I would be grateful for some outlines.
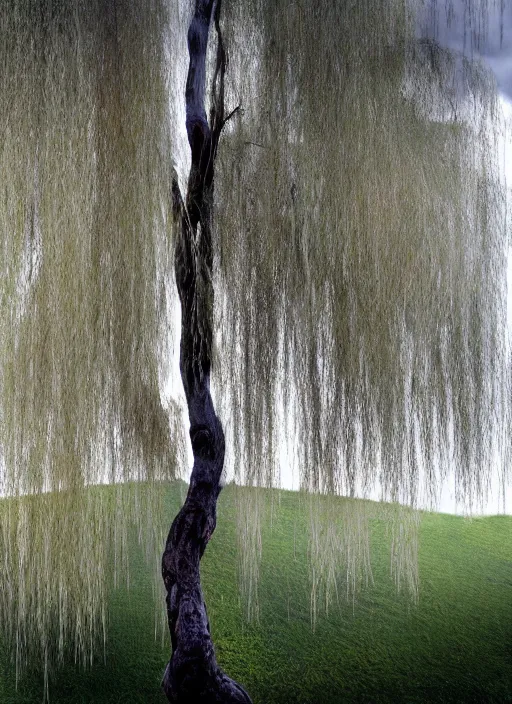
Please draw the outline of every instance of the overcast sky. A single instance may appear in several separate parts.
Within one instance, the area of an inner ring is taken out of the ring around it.
[[[479,54],[491,68],[495,74],[500,91],[508,101],[512,101],[512,0],[488,0],[489,8],[484,16],[475,21],[473,32],[464,29],[464,6],[468,4],[467,0],[452,0],[453,14],[450,22],[445,12],[441,12],[435,27],[430,20],[426,10],[418,32],[422,35],[434,36],[441,45],[470,55]],[[485,37],[483,39],[478,24],[481,28],[485,22],[487,26],[484,30]],[[503,5],[502,11],[499,5]]]

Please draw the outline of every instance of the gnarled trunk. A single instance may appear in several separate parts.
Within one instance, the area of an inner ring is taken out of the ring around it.
[[[171,526],[162,560],[162,574],[167,592],[167,612],[172,644],[172,655],[164,674],[163,687],[170,702],[190,703],[239,702],[250,703],[250,698],[240,686],[224,674],[217,664],[200,582],[200,560],[216,525],[216,506],[224,460],[224,433],[214,408],[209,387],[211,360],[213,302],[211,225],[215,158],[220,135],[227,118],[224,114],[224,77],[226,62],[219,23],[221,0],[198,0],[188,34],[190,60],[186,90],[186,125],[192,158],[186,198],[184,203],[176,178],[173,184],[174,211],[179,225],[175,257],[175,271],[182,313],[180,356],[180,370],[188,407],[194,463],[186,501]],[[209,29],[213,14],[218,40],[217,59],[211,98],[212,107],[209,122],[204,107],[205,85],[205,63]]]

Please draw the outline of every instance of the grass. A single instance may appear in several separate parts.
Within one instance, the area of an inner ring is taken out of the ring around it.
[[[389,574],[389,548],[385,528],[377,520],[373,526],[372,555],[375,584],[362,591],[355,603],[342,601],[319,615],[315,631],[311,630],[305,516],[297,492],[267,492],[279,506],[272,523],[265,526],[261,574],[259,623],[246,624],[237,585],[237,562],[233,494],[229,486],[221,493],[217,531],[203,559],[203,582],[218,660],[227,672],[245,686],[256,704],[415,703],[505,704],[512,701],[512,516],[497,516],[470,520],[444,514],[424,513],[420,530],[420,598],[417,607],[397,592]],[[69,665],[53,673],[50,689],[51,703],[110,704],[129,703],[163,704],[166,700],[158,688],[169,652],[167,641],[155,640],[155,614],[149,570],[134,539],[129,590],[121,587],[112,592],[106,656],[85,672]],[[40,704],[42,697],[42,674],[35,669],[22,678],[16,691],[13,671],[4,654],[0,659],[0,704]],[[177,484],[166,489],[170,521],[180,502],[180,489]]]

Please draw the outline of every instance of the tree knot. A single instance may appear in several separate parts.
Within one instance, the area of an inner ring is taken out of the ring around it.
[[[214,450],[214,437],[210,429],[205,426],[193,426],[190,430],[190,435],[194,456],[198,456],[205,459],[213,459],[215,453]]]

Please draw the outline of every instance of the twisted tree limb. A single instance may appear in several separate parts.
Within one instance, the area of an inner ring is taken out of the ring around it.
[[[175,256],[175,274],[181,305],[180,371],[187,401],[194,462],[187,499],[171,526],[162,560],[162,574],[167,593],[167,611],[173,654],[165,670],[162,686],[169,701],[183,704],[252,703],[247,693],[218,667],[211,638],[208,618],[200,582],[200,560],[216,525],[216,507],[225,453],[223,429],[214,409],[209,387],[211,363],[213,313],[212,254],[212,214],[215,157],[221,132],[227,119],[224,113],[224,81],[226,58],[219,23],[221,0],[196,0],[195,12],[188,33],[188,44],[190,60],[186,88],[186,126],[192,159],[185,202],[175,178],[173,185],[173,209],[179,228]],[[212,14],[217,34],[217,59],[212,85],[210,120],[208,122],[204,105],[206,49]]]

